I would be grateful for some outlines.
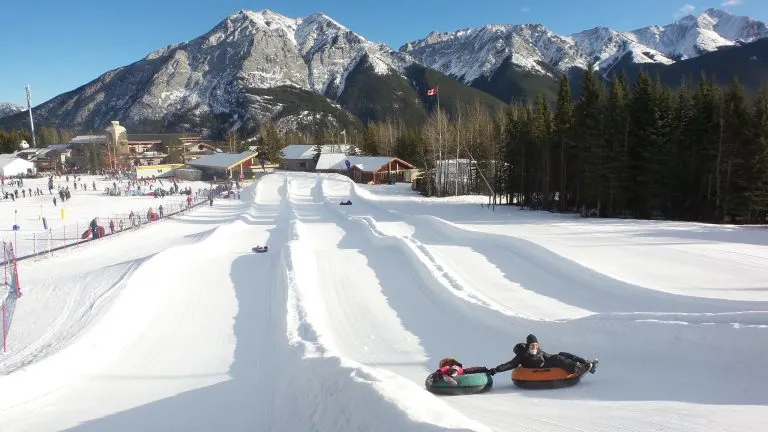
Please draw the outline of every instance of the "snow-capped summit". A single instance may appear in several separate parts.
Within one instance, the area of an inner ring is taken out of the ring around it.
[[[41,107],[40,118],[48,114],[59,124],[93,127],[117,118],[129,125],[141,125],[149,122],[165,124],[169,122],[186,124],[187,118],[204,119],[214,116],[236,117],[239,122],[272,116],[282,105],[268,98],[254,95],[260,91],[287,85],[336,100],[343,90],[347,76],[364,57],[378,74],[399,73],[415,61],[409,55],[395,51],[385,45],[368,41],[321,12],[302,18],[290,18],[266,9],[259,11],[241,10],[225,18],[205,34],[190,41],[167,46],[151,53],[138,62],[108,72],[77,90],[59,96]],[[234,116],[236,106],[241,117]]]
[[[426,38],[404,44],[397,52],[384,44],[370,41],[321,12],[293,19],[266,9],[259,11],[241,10],[225,18],[200,37],[153,51],[135,63],[107,72],[81,87],[61,95],[35,108],[41,124],[49,123],[68,128],[97,129],[117,119],[130,128],[150,130],[231,130],[245,125],[252,128],[268,118],[278,121],[289,116],[314,119],[318,113],[329,125],[339,118],[363,117],[382,111],[381,106],[396,108],[424,103],[415,92],[419,80],[410,75],[418,68],[410,68],[415,62],[464,81],[498,98],[526,97],[529,86],[533,92],[553,84],[557,74],[594,66],[607,75],[621,62],[670,64],[725,47],[751,42],[768,36],[765,24],[747,17],[739,17],[718,9],[709,9],[696,16],[686,16],[673,23],[623,32],[602,26],[569,35],[559,35],[542,24],[493,24],[478,28],[465,28],[452,32],[431,32]],[[533,81],[514,82],[519,71],[537,75]],[[361,96],[363,89],[380,95],[376,101]],[[399,76],[403,81],[396,85],[389,75]],[[21,116],[3,120],[10,125]]]
[[[663,26],[650,26],[623,33],[603,26],[566,36],[558,35],[540,24],[516,25],[491,25],[474,29],[463,29],[453,32],[431,33],[424,39],[404,44],[400,50],[411,54],[427,66],[460,78],[469,83],[480,77],[492,75],[501,64],[508,60],[519,69],[539,74],[552,75],[548,65],[564,73],[573,67],[585,68],[594,62],[599,69],[605,71],[628,55],[635,63],[655,63],[670,64],[681,59],[691,58],[724,47],[757,40],[768,36],[768,31],[765,24],[747,17],[735,16],[721,9],[708,9],[697,16],[689,15],[671,24]]]
[[[0,103],[0,118],[15,114],[19,112],[24,111],[26,108],[20,105],[9,103]]]
[[[663,53],[670,58],[684,59],[695,57],[704,53],[714,51],[721,47],[735,45],[739,43],[750,42],[768,36],[765,24],[747,17],[735,16],[725,11],[718,9],[708,9],[697,16],[689,15],[682,18],[676,22],[665,26],[652,26],[625,33],[628,38],[633,38],[639,43]]]

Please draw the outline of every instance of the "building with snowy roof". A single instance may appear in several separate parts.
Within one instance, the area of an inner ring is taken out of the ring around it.
[[[252,167],[262,168],[261,162],[258,158],[258,153],[250,151],[246,151],[241,153],[220,153],[202,156],[197,159],[187,162],[188,166],[201,171],[201,178],[204,180],[211,179],[242,178],[248,174],[253,172]]]
[[[7,177],[13,176],[33,174],[35,173],[35,168],[33,162],[17,157],[15,154],[2,154],[0,157],[0,175]]]
[[[69,141],[69,146],[74,147],[84,145],[105,145],[109,143],[108,139],[106,135],[80,135],[73,138]]]
[[[315,165],[316,145],[312,144],[293,144],[287,146],[282,149],[283,160],[280,164],[280,168],[284,170],[295,171],[308,171],[310,172],[315,170]],[[320,146],[321,154],[328,154],[333,153],[344,154],[349,153],[354,146],[345,144],[326,144]]]
[[[332,173],[337,173],[349,176],[353,181],[358,182],[380,184],[385,183],[410,181],[411,174],[416,170],[415,166],[398,158],[389,156],[349,156],[343,153],[329,153],[320,155],[315,168],[315,172]]]

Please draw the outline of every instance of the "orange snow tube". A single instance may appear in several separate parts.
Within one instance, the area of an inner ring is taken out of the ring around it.
[[[553,389],[573,386],[579,382],[582,375],[572,374],[560,368],[530,368],[518,367],[511,372],[513,383],[519,387],[529,389]]]

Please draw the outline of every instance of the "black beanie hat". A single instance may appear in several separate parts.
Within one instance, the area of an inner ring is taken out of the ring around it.
[[[527,337],[526,342],[528,346],[533,343],[538,343],[538,341],[535,335],[531,334],[530,333]]]

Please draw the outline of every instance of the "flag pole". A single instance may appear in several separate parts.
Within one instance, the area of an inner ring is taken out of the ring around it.
[[[438,127],[438,131],[439,135],[438,142],[440,159],[439,164],[439,176],[438,187],[442,187],[443,168],[442,151],[442,131],[440,119],[441,117],[440,104],[439,81],[439,77],[436,81],[435,89],[437,97],[437,105]],[[442,191],[438,191],[438,193],[442,193]]]

